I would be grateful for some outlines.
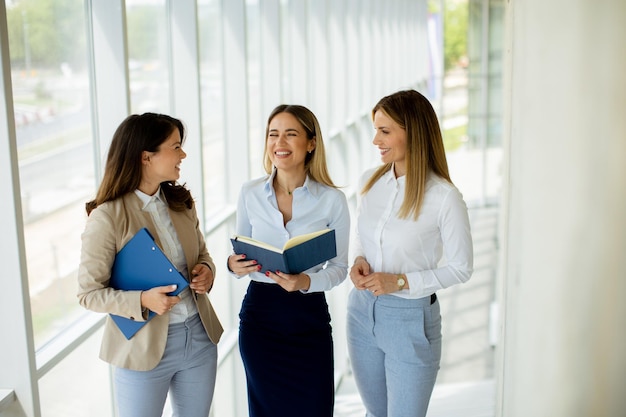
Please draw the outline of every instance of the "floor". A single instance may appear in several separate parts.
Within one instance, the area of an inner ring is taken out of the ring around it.
[[[495,341],[493,317],[496,282],[496,278],[499,245],[497,240],[498,218],[498,207],[470,209],[470,219],[474,244],[474,272],[469,282],[438,292],[442,313],[443,337],[443,345],[441,367],[431,400],[427,417],[495,417],[494,348]],[[335,417],[363,417],[365,412],[351,375],[347,374],[340,384],[336,398]]]

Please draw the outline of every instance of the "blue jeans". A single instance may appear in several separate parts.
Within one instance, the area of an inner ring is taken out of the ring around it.
[[[161,417],[168,392],[171,396],[171,403],[174,417],[207,417],[211,406],[215,385],[217,362],[217,346],[210,341],[197,313],[182,323],[176,323],[169,326],[168,338],[164,354],[158,366],[149,371],[138,371],[115,367],[115,392],[120,417]]]
[[[438,301],[431,305],[429,296],[419,299],[405,299],[389,295],[375,296],[368,291],[352,289],[349,296],[347,323],[347,339],[352,368],[356,384],[366,410],[366,417],[424,417],[426,413],[439,368],[441,356],[441,326],[440,307]]]

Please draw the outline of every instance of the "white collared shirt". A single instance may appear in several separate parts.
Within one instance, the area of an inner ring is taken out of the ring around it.
[[[189,280],[189,276],[186,259],[175,229],[170,218],[168,206],[160,187],[152,197],[136,189],[135,194],[140,198],[143,204],[142,210],[150,213],[156,228],[157,233],[161,243],[163,252],[183,276]],[[170,323],[176,323],[185,321],[188,317],[198,312],[197,308],[193,299],[191,291],[186,289],[179,294],[182,301],[175,305],[170,312]]]
[[[410,289],[394,292],[393,295],[404,298],[422,298],[449,286],[468,281],[473,270],[473,247],[467,208],[461,194],[456,187],[445,180],[431,173],[427,181],[424,198],[419,216],[415,221],[412,215],[404,219],[397,217],[404,198],[406,180],[405,175],[396,179],[393,168],[383,175],[366,194],[361,196],[359,203],[354,244],[355,256],[363,256],[368,262],[373,272],[383,272],[397,274],[406,274]],[[362,175],[359,186],[359,191],[373,173],[373,168]]]
[[[295,189],[292,193],[292,219],[284,226],[282,215],[278,208],[275,191],[272,185],[276,170],[269,176],[249,181],[242,186],[238,200],[236,234],[250,237],[280,248],[292,237],[321,230],[326,228],[335,229],[337,256],[327,262],[326,267],[319,265],[304,272],[310,276],[311,282],[308,292],[317,292],[329,290],[344,281],[347,276],[349,235],[350,231],[350,216],[345,194],[340,190],[320,184],[307,177],[303,186]],[[256,272],[249,275],[252,280],[275,284],[273,280],[262,273]]]

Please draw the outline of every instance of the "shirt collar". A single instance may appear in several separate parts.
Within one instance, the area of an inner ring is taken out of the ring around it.
[[[391,169],[386,172],[382,177],[387,184],[391,182],[396,182],[400,184],[405,184],[406,182],[406,174],[398,178],[396,178],[394,171],[394,165],[393,163]],[[432,171],[428,171],[426,180],[427,184],[428,182],[432,181],[434,175]]]
[[[265,182],[264,186],[264,190],[265,190],[267,195],[270,196],[274,193],[272,185],[274,177],[275,177],[276,173],[276,169],[273,169],[271,174],[270,174]]]
[[[392,182],[395,183],[404,183],[406,179],[406,175],[404,175],[398,178],[396,178],[394,170],[395,168],[395,164],[394,166],[393,162],[391,167],[383,176],[384,181],[388,184]]]
[[[391,169],[384,173],[383,178],[386,184],[396,180],[395,176],[393,172],[393,167],[392,165]]]
[[[162,195],[162,191],[160,186],[157,191],[154,195],[150,196],[143,192],[138,189],[135,190],[135,194],[138,196],[142,203],[142,210],[146,209],[149,203],[153,201],[157,202],[157,201],[165,204],[166,201],[164,196]]]
[[[307,176],[304,183],[302,187],[303,190],[318,199],[320,192],[320,184],[313,180],[312,181],[308,175]],[[265,183],[264,188],[268,196],[275,194],[272,184],[277,172],[275,167],[272,172],[268,177]]]

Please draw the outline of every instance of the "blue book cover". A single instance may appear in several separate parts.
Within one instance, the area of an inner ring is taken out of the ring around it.
[[[177,285],[177,289],[167,295],[177,295],[190,284],[175,267],[156,244],[153,237],[146,228],[142,228],[124,246],[116,255],[111,274],[110,287],[121,290],[147,290],[155,287],[169,285]],[[147,321],[138,321],[113,314],[109,314],[127,339],[131,338],[157,314],[149,310]]]
[[[291,274],[297,274],[335,257],[336,251],[335,231],[330,228],[319,231],[294,237],[288,240],[282,248],[276,248],[266,243],[243,236],[236,236],[230,239],[235,253],[246,255],[246,259],[255,260],[262,266],[261,272],[269,271],[274,272],[279,271]]]

